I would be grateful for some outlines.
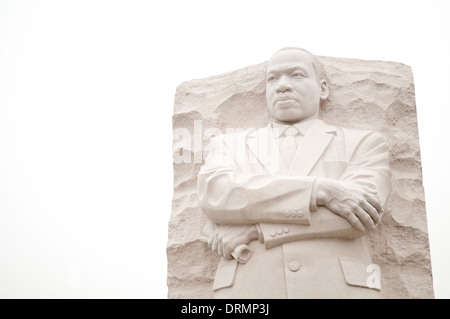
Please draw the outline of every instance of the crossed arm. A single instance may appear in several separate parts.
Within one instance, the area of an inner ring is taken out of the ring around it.
[[[216,141],[199,174],[199,197],[202,209],[211,221],[217,224],[215,231],[209,238],[209,243],[213,249],[226,258],[230,258],[231,251],[240,244],[246,244],[257,239],[264,243],[266,249],[291,241],[315,238],[356,238],[374,229],[381,219],[384,204],[390,190],[390,184],[387,149],[382,136],[372,132],[358,146],[351,158],[347,169],[339,180],[309,176],[292,176],[245,174],[240,171],[239,165],[234,163],[232,153]],[[283,231],[283,236],[273,236],[273,232]]]

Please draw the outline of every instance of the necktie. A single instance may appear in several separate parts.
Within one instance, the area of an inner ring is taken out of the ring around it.
[[[293,126],[289,126],[284,132],[280,139],[281,139],[280,144],[280,151],[283,158],[288,167],[289,167],[291,163],[295,153],[297,149],[296,141],[296,137],[300,134],[298,130]]]

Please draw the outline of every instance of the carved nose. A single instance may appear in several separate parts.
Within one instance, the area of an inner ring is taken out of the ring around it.
[[[277,92],[280,93],[281,93],[293,90],[288,80],[284,77],[283,77],[279,80],[279,84],[277,88]]]
[[[280,86],[277,91],[277,92],[282,93],[289,91],[290,91],[290,88],[287,86]]]

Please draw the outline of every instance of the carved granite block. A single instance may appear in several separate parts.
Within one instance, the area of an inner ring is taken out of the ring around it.
[[[327,123],[354,129],[374,130],[383,134],[389,147],[392,189],[381,224],[369,236],[373,260],[382,267],[382,298],[434,298],[422,176],[412,69],[402,63],[321,57],[329,80],[330,96],[321,107],[322,117]],[[202,229],[207,220],[199,207],[197,196],[197,176],[203,161],[202,153],[209,141],[209,136],[226,132],[227,128],[237,128],[264,127],[269,121],[265,93],[266,62],[228,73],[183,83],[176,90],[173,119],[174,137],[174,191],[167,249],[168,267],[168,298],[211,298],[215,272],[220,258],[207,247],[200,239]]]

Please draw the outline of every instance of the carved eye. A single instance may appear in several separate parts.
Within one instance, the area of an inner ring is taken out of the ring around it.
[[[307,77],[306,76],[303,72],[297,71],[294,72],[290,75],[294,78],[299,78],[297,79],[303,78]]]
[[[269,75],[267,78],[267,82],[270,83],[276,81],[277,77],[274,75]]]

